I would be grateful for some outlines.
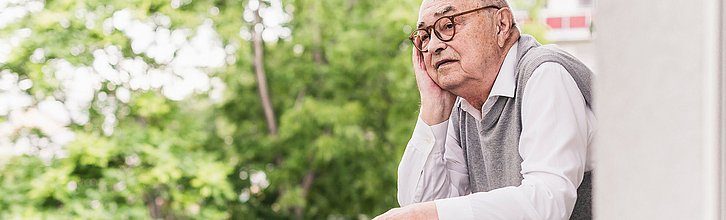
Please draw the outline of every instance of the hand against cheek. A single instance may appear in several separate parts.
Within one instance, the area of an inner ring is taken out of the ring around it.
[[[436,77],[435,70],[429,70],[429,66],[424,63],[424,54],[413,47],[412,61],[414,69],[415,75],[421,98],[421,116],[424,122],[429,125],[433,125],[438,124],[448,119],[456,99],[456,96],[449,92],[442,89],[431,77]]]

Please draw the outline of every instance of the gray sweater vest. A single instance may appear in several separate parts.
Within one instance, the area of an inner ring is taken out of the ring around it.
[[[460,102],[454,109],[451,116],[455,134],[459,135],[460,145],[464,150],[472,192],[484,192],[508,186],[519,186],[524,177],[520,174],[523,160],[519,155],[518,148],[522,128],[521,115],[522,98],[527,81],[538,66],[546,62],[555,62],[560,64],[570,73],[580,90],[588,107],[591,107],[591,84],[592,72],[582,63],[570,54],[548,45],[542,46],[532,37],[527,35],[522,35],[519,40],[516,70],[516,91],[513,98],[501,96],[496,100],[491,110],[483,117],[481,122],[477,123],[476,119],[461,109]],[[570,219],[592,219],[591,204],[591,172],[585,172],[584,178],[577,191],[578,197]]]

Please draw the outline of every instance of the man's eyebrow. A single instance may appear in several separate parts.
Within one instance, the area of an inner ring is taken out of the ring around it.
[[[434,13],[435,18],[440,16],[449,13],[454,12],[457,10],[452,6],[446,6],[441,10],[437,12]],[[420,22],[417,24],[417,28],[421,28],[423,27],[425,23],[424,22]]]
[[[445,7],[441,10],[437,12],[433,13],[435,14],[433,15],[437,17],[443,15],[447,13],[456,11],[456,9],[452,6],[447,6]]]

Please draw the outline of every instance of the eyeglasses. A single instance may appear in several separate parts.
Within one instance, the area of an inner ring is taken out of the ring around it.
[[[447,42],[451,41],[456,33],[456,25],[454,22],[455,17],[463,15],[477,11],[486,9],[491,8],[500,9],[500,7],[492,5],[474,9],[451,15],[442,17],[437,19],[432,26],[425,27],[414,30],[410,35],[409,38],[413,44],[419,51],[423,52],[427,52],[426,48],[429,42],[431,37],[429,29],[433,29],[434,34],[443,42]]]

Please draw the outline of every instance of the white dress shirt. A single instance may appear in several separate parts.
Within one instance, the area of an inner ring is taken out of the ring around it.
[[[459,144],[458,135],[453,133],[453,126],[450,120],[432,126],[428,125],[419,117],[411,139],[407,146],[398,170],[398,199],[401,206],[434,199],[440,219],[568,219],[574,207],[578,187],[583,179],[584,172],[593,170],[592,150],[591,145],[594,136],[596,119],[590,108],[586,106],[585,101],[574,80],[562,65],[549,62],[541,65],[536,69],[527,83],[524,92],[521,115],[522,129],[519,145],[519,153],[523,160],[521,166],[523,178],[521,185],[501,188],[485,192],[471,193],[469,183],[468,173],[463,150]],[[490,93],[480,112],[463,99],[459,98],[463,110],[479,121],[491,108],[498,96],[514,97],[516,86],[515,74],[517,47],[516,43],[508,52]]]

